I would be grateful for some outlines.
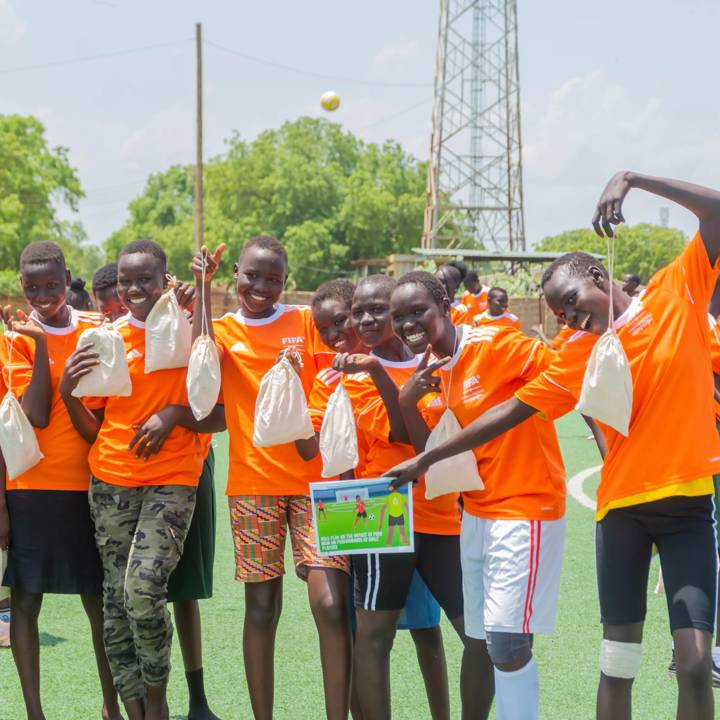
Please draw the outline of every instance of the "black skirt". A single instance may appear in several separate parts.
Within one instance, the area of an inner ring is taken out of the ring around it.
[[[11,533],[7,568],[1,585],[32,593],[83,594],[102,595],[103,571],[94,536],[94,527],[90,514],[87,491],[8,490],[6,494]]]

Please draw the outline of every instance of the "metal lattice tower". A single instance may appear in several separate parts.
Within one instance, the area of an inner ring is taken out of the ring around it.
[[[522,179],[519,66],[518,59],[517,0],[441,0],[437,51],[431,146],[422,247],[484,247],[490,250],[525,250]]]

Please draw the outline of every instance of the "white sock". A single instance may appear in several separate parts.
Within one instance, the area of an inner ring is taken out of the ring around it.
[[[539,720],[539,685],[537,665],[534,657],[519,671],[506,672],[494,669],[496,700],[496,720]]]
[[[712,658],[714,662],[716,665],[720,665],[720,647],[716,646],[715,645],[712,649]]]

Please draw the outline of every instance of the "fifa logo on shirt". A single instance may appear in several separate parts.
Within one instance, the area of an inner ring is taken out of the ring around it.
[[[287,346],[304,345],[305,341],[305,337],[299,336],[297,337],[283,337],[281,340],[283,346]]]
[[[478,375],[475,375],[470,377],[463,382],[463,391],[465,401],[478,398],[483,396],[485,392]]]

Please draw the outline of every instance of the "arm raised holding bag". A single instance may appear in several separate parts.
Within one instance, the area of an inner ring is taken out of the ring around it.
[[[9,304],[2,309],[2,318],[10,332],[18,333],[32,340],[35,346],[32,367],[32,376],[29,384],[19,400],[23,411],[32,425],[37,428],[46,428],[49,422],[51,402],[51,386],[48,351],[46,334],[40,324],[35,320],[28,317],[22,310],[18,310],[14,318]],[[17,354],[14,362],[18,362]],[[18,361],[22,362],[22,354]]]

